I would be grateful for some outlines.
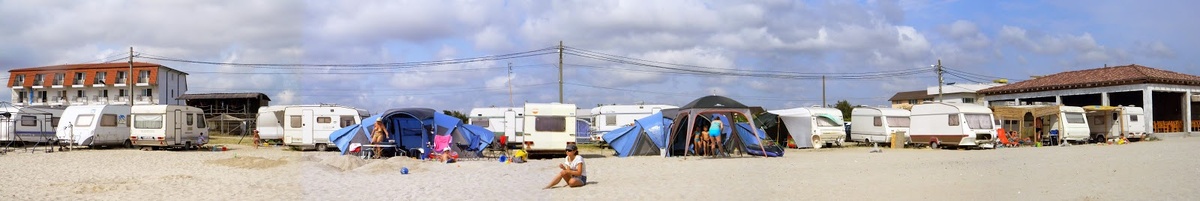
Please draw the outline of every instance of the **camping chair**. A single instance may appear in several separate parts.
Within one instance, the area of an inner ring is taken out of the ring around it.
[[[508,156],[511,155],[508,151],[506,146],[507,142],[507,136],[500,135],[496,141],[491,142],[487,148],[487,155],[491,155],[489,157],[499,158],[502,155]]]
[[[450,134],[445,135],[434,135],[433,149],[430,154],[430,158],[435,159],[440,159],[435,156],[440,156],[444,154],[449,154],[454,151],[451,148],[450,152],[443,151],[451,147],[451,144],[454,138]]]

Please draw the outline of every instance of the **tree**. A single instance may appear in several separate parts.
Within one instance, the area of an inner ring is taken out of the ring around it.
[[[845,121],[849,121],[853,107],[847,100],[841,100],[837,102],[835,107],[841,111],[843,116],[843,120]]]
[[[468,119],[467,115],[458,111],[444,110],[443,111],[444,114],[458,118],[464,123],[465,123],[469,120]]]

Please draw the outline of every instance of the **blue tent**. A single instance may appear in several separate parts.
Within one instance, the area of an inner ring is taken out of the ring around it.
[[[635,155],[660,155],[660,149],[666,146],[666,140],[669,135],[669,127],[673,120],[665,118],[661,112],[634,121],[634,125],[622,127],[606,133],[603,137],[616,152],[618,157],[625,157]]]
[[[757,132],[761,138],[756,138],[754,134],[751,131],[751,127],[748,123],[742,122],[737,124],[738,136],[745,148],[747,154],[758,156],[779,157],[783,156],[784,152],[782,147],[775,145],[771,139],[766,135],[764,130],[758,128]]]
[[[345,154],[351,143],[357,143],[368,144],[370,139],[370,133],[374,128],[374,124],[378,119],[382,119],[388,129],[389,135],[385,140],[394,143],[399,150],[405,150],[411,152],[423,149],[427,153],[431,149],[430,145],[434,134],[441,135],[448,135],[461,124],[461,120],[455,117],[443,114],[428,108],[403,108],[401,109],[390,109],[382,113],[371,116],[363,120],[361,124],[354,126],[349,126],[330,133],[330,140]]]
[[[455,142],[461,146],[465,147],[467,151],[481,152],[489,146],[495,139],[494,133],[486,128],[479,126],[467,124],[460,124],[456,128],[454,132],[455,136]]]

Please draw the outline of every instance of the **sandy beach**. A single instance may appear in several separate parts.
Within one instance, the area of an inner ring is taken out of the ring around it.
[[[869,148],[859,147],[806,150],[789,149],[783,158],[758,158],[750,157],[715,159],[696,157],[640,157],[626,158],[604,157],[603,151],[585,152],[590,184],[581,188],[541,189],[557,171],[556,165],[563,159],[536,160],[522,164],[504,164],[491,160],[469,161],[447,164],[404,158],[369,160],[340,156],[335,152],[301,152],[272,148],[254,148],[234,145],[226,152],[194,151],[83,150],[49,153],[11,152],[0,156],[0,171],[6,180],[0,183],[0,200],[104,200],[155,199],[204,200],[464,200],[662,199],[671,200],[965,200],[1200,200],[1200,159],[1193,154],[1200,152],[1200,137],[1182,138],[1175,137],[1153,142],[1142,142],[1125,145],[1080,145],[1067,147],[1007,148],[992,150],[885,149],[883,153],[868,153]],[[410,168],[410,175],[401,175],[400,167]]]

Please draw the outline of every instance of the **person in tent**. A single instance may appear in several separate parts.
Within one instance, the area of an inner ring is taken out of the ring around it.
[[[714,155],[720,154],[721,151],[723,151],[723,145],[720,136],[723,128],[723,124],[722,120],[720,116],[715,116],[710,124],[709,128],[708,133],[710,140],[710,144],[709,149],[714,151],[712,151],[713,156]]]
[[[375,145],[373,158],[380,158],[382,153],[382,148],[378,146],[381,145],[388,133],[387,129],[384,122],[383,123],[383,118],[377,118],[372,133],[371,141],[372,145]]]
[[[580,187],[586,185],[587,179],[587,173],[585,168],[584,159],[582,156],[578,155],[577,146],[573,144],[568,144],[566,148],[566,161],[558,166],[562,170],[557,174],[549,185],[543,189],[549,189],[554,187],[561,181],[566,181],[568,187]]]

